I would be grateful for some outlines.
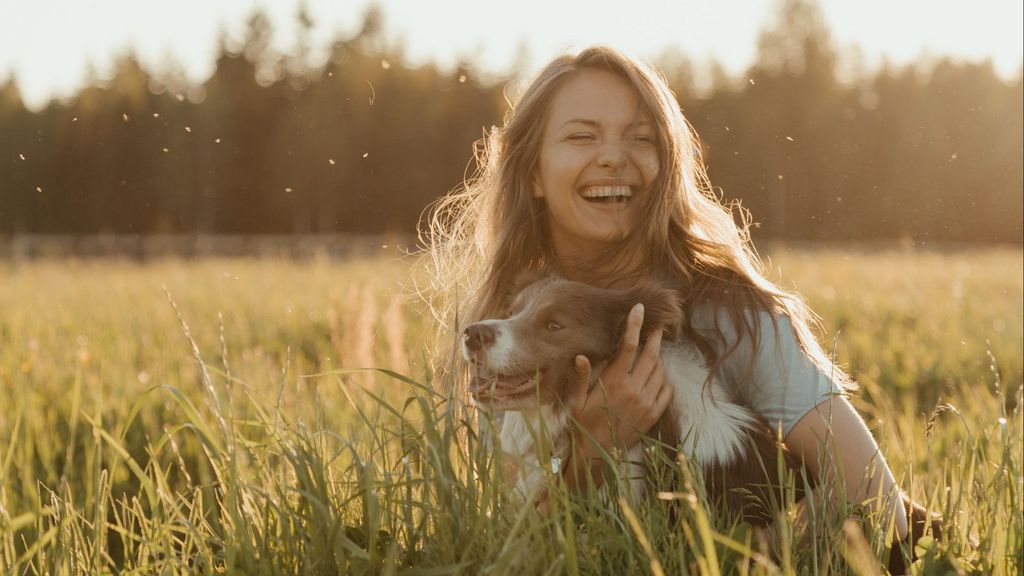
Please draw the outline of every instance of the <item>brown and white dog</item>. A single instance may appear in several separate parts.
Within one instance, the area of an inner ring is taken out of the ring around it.
[[[529,498],[542,483],[544,474],[568,454],[570,417],[568,406],[576,389],[575,356],[586,355],[593,367],[593,387],[603,369],[618,352],[630,309],[638,302],[644,304],[644,321],[641,331],[641,343],[655,330],[664,330],[661,358],[668,382],[674,387],[674,400],[651,432],[667,446],[678,447],[701,466],[709,497],[733,511],[741,510],[745,520],[763,526],[772,520],[765,502],[778,495],[780,455],[789,469],[797,469],[796,459],[776,442],[768,425],[732,397],[731,393],[713,378],[709,380],[704,358],[696,347],[680,338],[682,312],[676,291],[651,282],[629,290],[602,289],[552,276],[528,285],[515,296],[507,318],[485,320],[466,326],[462,339],[462,353],[473,369],[469,390],[478,402],[505,413],[500,440],[502,450],[527,464],[518,471],[517,492]],[[629,450],[631,486],[639,488],[643,447],[641,443]],[[543,429],[551,442],[552,466],[540,460],[534,436]]]

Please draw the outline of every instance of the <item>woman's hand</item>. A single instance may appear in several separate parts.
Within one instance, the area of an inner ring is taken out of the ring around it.
[[[616,356],[604,370],[595,386],[590,390],[592,370],[587,357],[576,356],[577,389],[570,410],[579,427],[572,428],[576,456],[568,467],[576,472],[565,475],[571,486],[584,478],[580,474],[591,461],[600,456],[601,451],[627,450],[638,442],[655,424],[671,402],[673,394],[672,387],[667,383],[660,357],[661,331],[654,332],[648,339],[641,350],[639,340],[644,311],[642,304],[638,304],[630,311],[621,348]]]

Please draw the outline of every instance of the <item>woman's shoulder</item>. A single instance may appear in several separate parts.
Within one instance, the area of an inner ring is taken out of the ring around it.
[[[831,395],[841,393],[841,387],[836,370],[828,370],[810,356],[800,345],[791,318],[785,314],[761,309],[743,308],[742,314],[732,313],[727,307],[710,305],[695,306],[691,319],[694,329],[718,348],[718,353],[725,355],[717,373],[722,382],[735,391],[774,426],[780,423],[785,435],[807,411]]]
[[[753,379],[769,386],[784,385],[796,376],[804,380],[818,380],[820,376],[817,365],[801,345],[790,317],[783,313],[751,307],[733,311],[722,305],[707,304],[695,307],[692,313],[691,325],[696,333],[710,343],[722,359],[720,367],[722,377],[739,382]]]
[[[701,303],[692,308],[690,321],[694,329],[704,337],[711,336],[713,340],[720,340],[723,345],[730,346],[741,340],[740,335],[752,335],[760,342],[789,341],[796,345],[796,339],[790,317],[784,314],[750,306],[743,307],[740,311],[734,312],[724,305],[712,303]]]

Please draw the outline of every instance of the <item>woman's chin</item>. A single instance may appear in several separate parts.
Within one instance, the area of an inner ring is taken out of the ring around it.
[[[579,226],[579,232],[574,235],[576,238],[576,244],[581,248],[589,249],[595,246],[606,247],[610,247],[620,242],[628,237],[632,228],[624,222],[595,222]]]

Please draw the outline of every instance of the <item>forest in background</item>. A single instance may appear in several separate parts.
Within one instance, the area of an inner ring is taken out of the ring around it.
[[[38,112],[25,108],[13,77],[0,84],[0,237],[30,234],[92,235],[97,234],[412,234],[425,207],[473,174],[473,144],[506,113],[510,78],[488,77],[467,60],[452,70],[408,64],[400,46],[384,37],[384,13],[371,8],[356,35],[334,41],[324,66],[310,66],[310,15],[300,11],[298,49],[280,56],[269,47],[274,32],[265,14],[252,15],[244,42],[222,41],[214,75],[200,85],[188,83],[179,69],[147,70],[130,53],[118,61],[114,75]],[[738,200],[753,213],[755,237],[807,241],[1022,242],[1024,210],[1024,98],[1020,74],[1009,82],[997,76],[990,62],[965,63],[944,59],[867,71],[837,51],[818,8],[812,0],[787,0],[760,36],[757,59],[741,77],[731,77],[712,63],[709,81],[699,82],[694,62],[675,51],[656,59],[701,139],[711,181],[725,200]]]

